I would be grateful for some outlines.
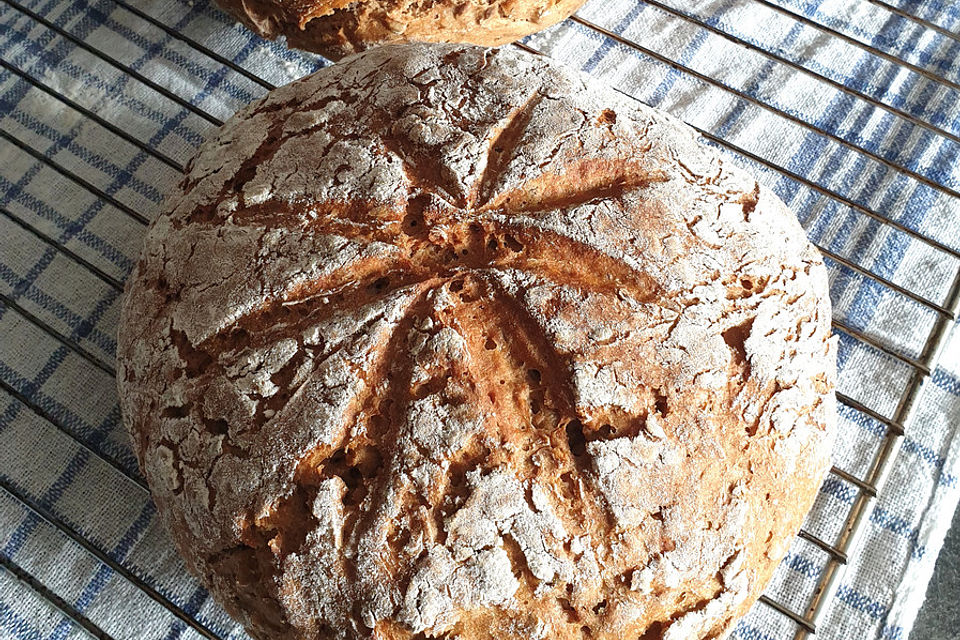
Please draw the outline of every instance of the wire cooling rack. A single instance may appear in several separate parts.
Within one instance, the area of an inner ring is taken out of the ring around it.
[[[852,551],[857,547],[907,430],[914,419],[923,383],[935,368],[948,331],[957,318],[960,301],[960,253],[956,248],[844,193],[736,143],[717,130],[699,128],[703,138],[871,222],[918,243],[954,266],[938,297],[917,290],[911,283],[897,282],[825,246],[819,246],[831,268],[864,280],[922,308],[932,316],[916,349],[893,344],[837,316],[834,330],[857,342],[865,351],[898,361],[907,372],[897,380],[897,400],[885,409],[868,406],[853,394],[837,393],[839,403],[882,426],[882,436],[867,465],[852,471],[834,466],[830,473],[856,494],[844,518],[819,531],[802,530],[798,538],[825,556],[824,564],[806,598],[790,601],[769,590],[757,606],[768,607],[794,622],[797,638],[817,633]],[[960,198],[959,192],[921,171],[911,169],[758,96],[755,88],[734,84],[689,66],[679,54],[646,48],[640,41],[580,13],[558,28],[586,30],[606,43],[638,54],[648,64],[659,65],[802,128],[949,197]],[[960,137],[948,126],[881,99],[875,92],[849,86],[805,59],[801,53],[761,46],[738,36],[724,26],[658,0],[644,0],[683,37],[716,37],[775,66],[842,93],[854,103],[874,108],[930,136],[960,143]],[[198,615],[199,605],[165,589],[151,578],[149,567],[133,566],[26,488],[0,475],[0,490],[84,551],[96,564],[109,569],[187,628],[207,639],[224,638],[226,631]],[[158,79],[159,74],[135,68],[127,52],[115,50],[107,40],[83,39],[50,12],[50,5],[22,4],[20,0],[0,0],[0,10],[46,39],[60,41],[91,56],[112,73],[120,73],[156,99],[168,101],[209,128],[220,123],[227,114],[210,112],[201,102],[181,95],[183,85]],[[174,172],[182,171],[184,149],[167,149],[117,124],[116,112],[99,102],[96,82],[81,98],[62,89],[70,82],[59,67],[38,75],[16,59],[0,59],[3,81],[21,83],[49,107],[51,101],[69,117],[89,121],[104,136],[113,136]],[[132,35],[143,29],[163,32],[185,62],[234,74],[262,94],[275,85],[235,62],[234,52],[214,51],[194,37],[171,27],[156,13],[121,0],[99,2],[101,11],[121,11]],[[121,193],[108,193],[94,177],[41,148],[6,125],[0,131],[3,159],[20,153],[29,163],[58,175],[128,218],[134,248],[150,219]],[[147,487],[130,464],[118,459],[97,441],[82,435],[64,416],[3,372],[0,390],[93,457],[112,468],[115,482],[128,482],[139,492]],[[4,233],[17,229],[85,274],[98,286],[120,292],[123,274],[100,266],[81,248],[61,240],[5,201],[0,210]],[[0,294],[0,305],[91,368],[110,378],[116,374],[112,360],[84,340],[71,335],[43,311],[18,300],[15,294]],[[959,84],[905,58],[868,44],[840,29],[766,0],[751,0],[753,5],[814,30],[819,38],[835,39],[948,90],[960,90]],[[0,563],[15,578],[67,620],[95,638],[111,638],[100,621],[60,594],[61,588],[2,553]],[[905,20],[915,29],[941,35],[960,43],[960,35],[881,0],[865,1]],[[536,37],[516,45],[535,53],[552,54],[549,37]]]

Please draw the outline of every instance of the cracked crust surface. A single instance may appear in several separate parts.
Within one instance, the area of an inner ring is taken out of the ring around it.
[[[825,267],[789,209],[756,181],[724,162],[683,124],[549,61],[515,51],[448,45],[408,45],[377,48],[282,88],[238,113],[197,154],[167,212],[154,222],[124,302],[119,343],[119,382],[123,413],[161,514],[190,567],[257,639],[689,639],[722,637],[758,597],[802,521],[828,466],[834,428],[834,353]]]
[[[335,60],[380,44],[406,42],[448,42],[495,46],[508,43],[556,24],[576,11],[586,0],[216,0],[222,8],[259,35],[269,39],[284,35],[289,46],[316,52]]]

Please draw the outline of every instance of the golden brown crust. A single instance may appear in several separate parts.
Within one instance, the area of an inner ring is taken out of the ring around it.
[[[406,42],[446,42],[496,46],[508,43],[556,24],[576,11],[586,0],[217,0],[220,6],[262,37],[272,39],[284,35],[289,46],[315,52],[335,60],[379,44]]]
[[[468,640],[622,638],[685,640],[720,637],[759,595],[798,528],[828,465],[834,426],[834,355],[825,269],[793,216],[775,196],[696,141],[689,127],[548,61],[512,51],[440,44],[377,48],[276,91],[236,115],[195,157],[169,213],[155,221],[124,303],[118,352],[122,409],[162,516],[189,565],[257,639],[402,639],[442,637]]]

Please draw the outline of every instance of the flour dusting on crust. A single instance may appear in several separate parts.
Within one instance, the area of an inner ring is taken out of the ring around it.
[[[721,637],[758,597],[801,522],[827,467],[834,428],[834,354],[825,268],[791,213],[773,194],[699,143],[689,127],[548,61],[512,50],[422,45],[375,49],[277,90],[237,114],[193,158],[178,194],[152,228],[125,298],[119,347],[119,380],[123,413],[163,519],[190,566],[256,638],[503,639],[661,638],[669,640]]]

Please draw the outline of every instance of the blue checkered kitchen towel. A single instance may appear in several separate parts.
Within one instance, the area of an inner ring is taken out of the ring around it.
[[[32,575],[86,624],[118,638],[197,638],[204,628],[224,638],[245,637],[185,571],[155,515],[120,423],[112,374],[120,284],[135,262],[145,227],[195,148],[220,120],[265,91],[263,84],[239,74],[111,0],[2,0],[0,6],[0,319],[0,532],[0,636],[7,638],[80,638],[85,632],[13,575]],[[592,0],[579,15],[648,48],[646,52],[617,42],[583,23],[568,21],[527,42],[743,149],[731,157],[757,174],[795,209],[815,243],[933,302],[943,304],[960,267],[960,200],[946,192],[960,187],[960,40],[897,15],[878,0],[778,0],[787,9],[837,32],[832,34],[756,0],[664,1],[710,27],[676,15],[663,5],[632,0]],[[940,365],[923,384],[919,407],[859,549],[855,550],[818,638],[907,638],[958,497],[960,390],[960,332],[953,332]],[[893,416],[938,313],[830,259],[835,319],[907,361],[841,332],[840,391],[885,416]],[[143,0],[134,7],[274,84],[284,83],[324,65],[322,59],[290,52],[252,36],[213,9],[207,0]],[[767,592],[773,598],[803,612],[826,565],[826,555],[808,542],[797,541]],[[843,406],[835,463],[852,474],[863,475],[883,440],[884,425],[863,413]],[[830,477],[805,528],[824,539],[833,541],[857,494],[854,486]],[[734,632],[740,640],[793,638],[794,624],[759,604]],[[960,28],[960,7],[946,0],[886,0],[947,30]],[[708,28],[731,34],[779,59],[734,43]],[[104,54],[157,86],[150,86],[104,60]],[[38,150],[49,161],[41,161],[22,147]],[[192,111],[170,98],[185,97]],[[41,519],[25,502],[55,521]],[[676,60],[697,73],[670,66]]]

